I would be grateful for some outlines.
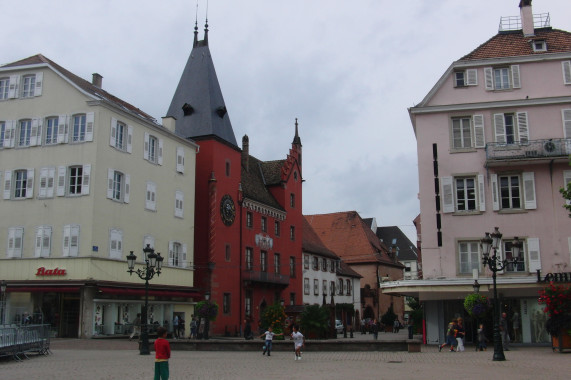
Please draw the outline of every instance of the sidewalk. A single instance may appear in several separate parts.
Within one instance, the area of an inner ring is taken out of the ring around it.
[[[293,352],[273,352],[271,357],[262,356],[260,344],[260,352],[173,351],[170,363],[171,379],[347,379],[351,378],[366,379],[436,379],[446,377],[457,377],[463,379],[501,378],[510,379],[568,379],[571,368],[571,354],[553,353],[550,347],[515,347],[505,354],[507,360],[502,362],[492,362],[493,349],[483,352],[468,350],[460,353],[438,352],[437,346],[422,346],[422,353],[392,352],[304,352],[302,361],[294,361]],[[120,340],[95,340],[57,339],[52,341],[52,356],[35,356],[22,362],[0,361],[1,378],[14,380],[57,379],[65,378],[86,380],[105,379],[149,379],[153,377],[154,355],[140,356],[137,347],[137,343]]]

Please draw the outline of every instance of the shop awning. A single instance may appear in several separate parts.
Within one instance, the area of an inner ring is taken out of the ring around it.
[[[55,287],[39,286],[35,287],[31,286],[16,287],[12,286],[8,286],[6,290],[8,292],[43,292],[66,293],[77,293],[80,291],[80,287]]]
[[[199,293],[191,291],[171,290],[157,290],[149,289],[148,295],[153,296],[157,296],[180,297],[202,297]],[[145,290],[143,289],[123,288],[105,287],[98,287],[98,290],[105,294],[128,295],[145,296]]]

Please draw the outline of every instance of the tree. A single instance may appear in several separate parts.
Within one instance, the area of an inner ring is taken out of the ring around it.
[[[323,338],[327,336],[329,325],[330,312],[327,306],[311,305],[307,305],[301,315],[301,326],[302,330],[306,335],[313,334],[317,337]]]
[[[563,187],[559,190],[563,197],[567,202],[562,206],[569,211],[569,217],[571,217],[571,182],[569,182],[566,187],[563,188]]]

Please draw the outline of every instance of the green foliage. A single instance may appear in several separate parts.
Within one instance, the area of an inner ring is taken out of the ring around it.
[[[394,321],[397,317],[393,310],[393,306],[391,305],[388,309],[386,313],[381,316],[381,323],[386,326],[392,326],[394,322]]]
[[[268,307],[267,307],[261,317],[262,321],[262,327],[266,328],[271,326],[274,333],[279,334],[284,332],[284,324],[287,317],[285,313],[285,308],[280,304],[276,303]],[[274,339],[284,339],[280,336]]]
[[[478,293],[471,293],[465,297],[464,303],[464,307],[468,314],[473,317],[481,319],[485,317],[488,312],[489,312],[491,304],[488,298]]]
[[[195,314],[202,318],[207,318],[211,321],[215,321],[217,316],[219,307],[217,303],[213,301],[208,300],[204,300],[199,302],[195,305]]]
[[[414,327],[414,331],[418,332],[422,330],[422,321],[424,316],[424,312],[421,304],[417,298],[411,297],[407,297],[406,301],[408,306],[413,310],[409,313],[409,318],[411,318]]]
[[[565,188],[560,188],[559,191],[562,195],[565,200],[567,201],[571,201],[571,187],[571,182],[569,182]],[[567,203],[562,206],[569,211],[569,217],[571,217],[571,202],[568,204]]]
[[[321,338],[327,337],[329,327],[330,311],[327,307],[316,305],[307,305],[301,315],[301,328],[306,336],[312,333]]]

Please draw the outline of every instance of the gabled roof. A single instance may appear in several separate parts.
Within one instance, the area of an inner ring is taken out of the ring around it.
[[[512,57],[534,55],[543,55],[557,53],[571,52],[571,33],[561,30],[549,28],[543,28],[541,29],[535,29],[535,36],[524,36],[521,30],[506,32],[500,32],[460,59],[460,61],[488,59],[495,58]],[[543,52],[534,52],[531,42],[535,40],[545,40],[547,47],[547,51]]]
[[[34,65],[46,65],[73,84],[86,93],[99,100],[104,100],[110,102],[119,107],[127,111],[156,125],[158,125],[153,117],[134,106],[122,100],[76,75],[41,54],[39,54],[11,63],[1,66],[1,69],[15,68]]]
[[[323,243],[307,220],[304,215],[303,222],[303,226],[302,247],[303,251],[325,257],[337,260],[341,259],[332,251],[327,248]]]
[[[341,260],[339,269],[337,270],[337,274],[342,276],[358,278],[362,278],[364,277],[355,271],[347,264],[343,261],[342,262]]]
[[[376,233],[377,236],[390,250],[392,245],[396,245],[397,249],[397,259],[400,261],[412,261],[418,259],[417,250],[400,228],[396,226],[387,226],[385,227],[378,227]]]
[[[268,184],[265,178],[265,175],[269,175],[273,177],[272,171],[268,172],[268,168],[265,163],[250,155],[249,158],[249,170],[242,166],[241,171],[241,180],[243,195],[244,197],[261,203],[284,212],[284,208],[281,206],[270,192],[268,188]],[[276,165],[273,169],[279,173],[280,167]],[[274,163],[278,161],[270,161]],[[264,166],[266,170],[264,174]]]
[[[364,222],[356,211],[348,211],[329,214],[308,215],[305,217],[317,234],[320,239],[329,249],[333,251],[348,264],[366,263],[375,262],[391,265],[402,266],[390,259],[387,255],[387,248]]]
[[[207,32],[206,28],[204,41],[196,41],[196,31],[194,45],[175,92],[166,116],[175,117],[175,132],[182,137],[198,140],[215,136],[220,138],[234,146],[238,146],[236,140],[225,104],[208,45]]]

